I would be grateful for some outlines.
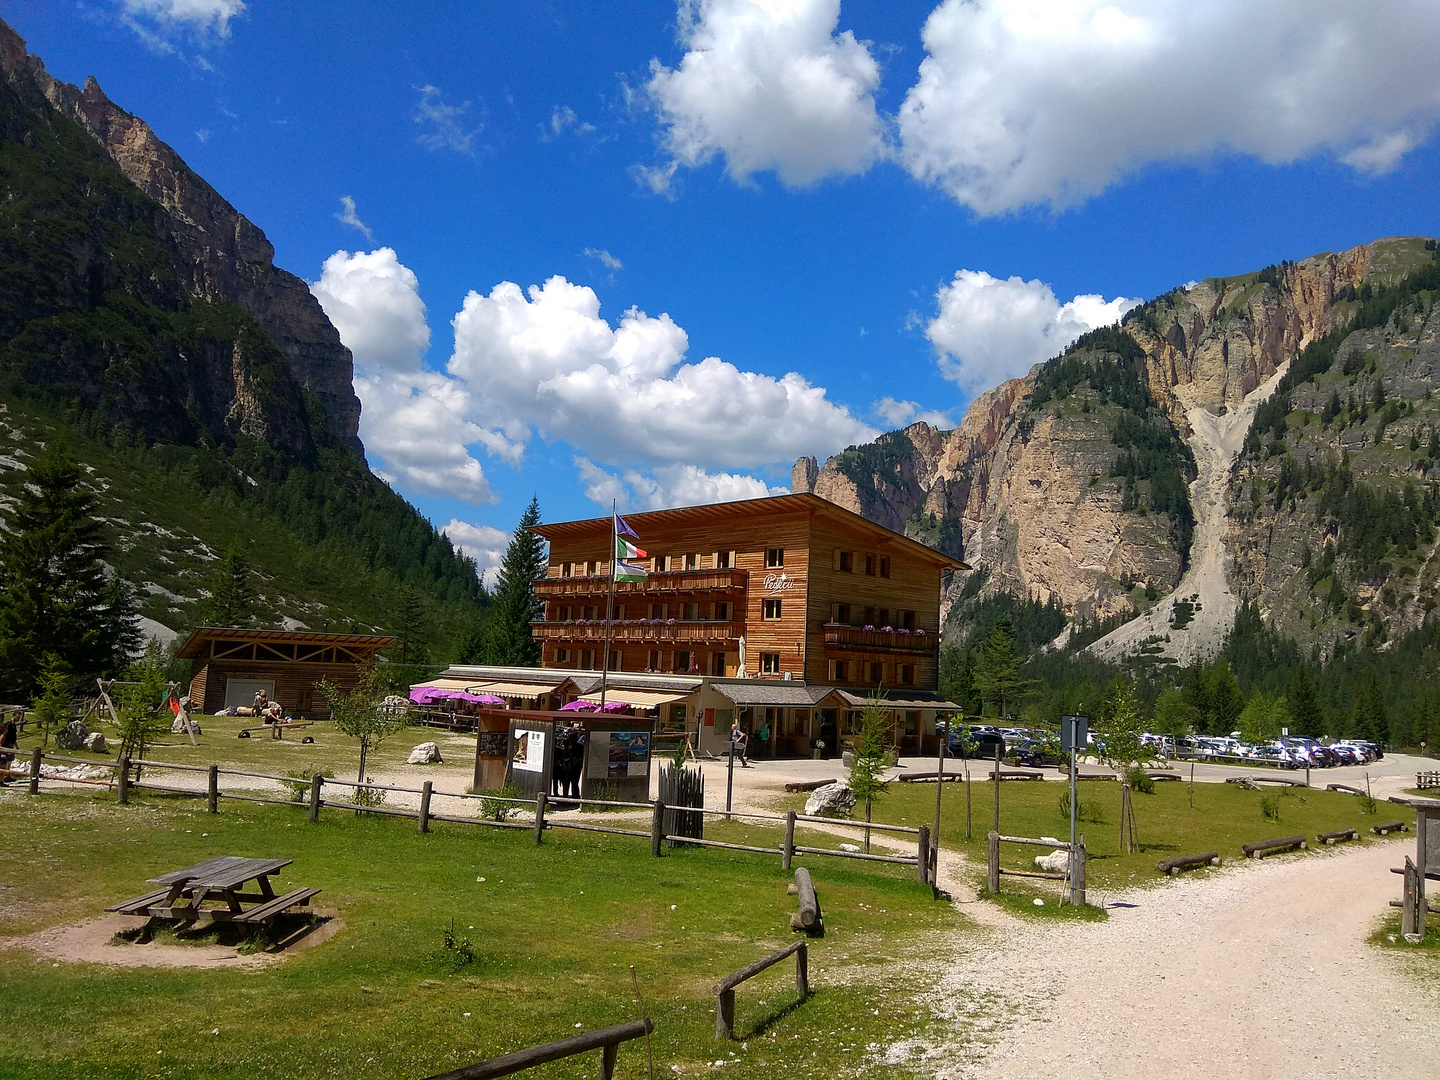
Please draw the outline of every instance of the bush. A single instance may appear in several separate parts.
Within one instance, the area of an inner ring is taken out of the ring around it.
[[[310,768],[306,768],[296,772],[289,772],[285,775],[294,779],[280,781],[281,785],[286,789],[290,801],[297,802],[303,802],[307,800],[313,777],[318,774],[324,778],[334,778],[333,770],[321,771]]]
[[[1155,795],[1155,782],[1141,766],[1133,765],[1127,771],[1127,780],[1132,790],[1148,795]]]
[[[512,781],[507,781],[502,787],[481,799],[479,815],[482,819],[503,822],[520,809],[522,805],[518,800],[521,793],[517,785]]]

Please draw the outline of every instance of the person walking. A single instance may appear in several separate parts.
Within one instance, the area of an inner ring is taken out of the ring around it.
[[[737,720],[733,724],[731,733],[732,755],[737,757],[742,767],[746,768],[750,767],[746,754],[747,748],[747,736]]]
[[[17,724],[11,719],[6,719],[0,726],[0,784],[9,784],[11,779],[10,770],[18,743]]]

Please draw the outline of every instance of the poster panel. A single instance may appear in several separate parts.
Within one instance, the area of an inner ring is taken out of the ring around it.
[[[512,758],[512,765],[514,769],[527,772],[542,772],[544,767],[545,731],[517,729],[515,731],[515,746]]]
[[[649,776],[650,732],[609,732],[608,775],[611,779],[617,779]]]

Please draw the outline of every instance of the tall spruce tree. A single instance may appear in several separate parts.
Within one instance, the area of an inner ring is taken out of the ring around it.
[[[543,613],[543,604],[536,595],[535,581],[545,575],[548,566],[543,539],[529,530],[540,522],[538,498],[533,499],[519,521],[503,559],[489,623],[488,661],[493,664],[529,667],[539,666],[542,648],[533,636],[531,623]]]
[[[54,442],[42,455],[32,460],[26,480],[13,504],[3,511],[5,542],[0,547],[0,692],[6,700],[29,700],[38,685],[42,667],[47,663],[62,665],[81,684],[122,670],[139,643],[133,600],[126,584],[117,577],[107,577],[104,561],[110,550],[95,511],[95,500],[81,469],[65,448]]]
[[[207,584],[209,595],[200,606],[199,618],[203,625],[219,627],[248,627],[255,613],[255,594],[250,582],[251,570],[247,559],[238,547],[232,545],[224,553],[214,568]]]
[[[1014,650],[1012,626],[1008,618],[1003,618],[992,628],[981,647],[974,674],[974,685],[985,702],[994,705],[1002,719],[1010,715],[1030,688],[1031,682],[1019,674],[1021,659]]]

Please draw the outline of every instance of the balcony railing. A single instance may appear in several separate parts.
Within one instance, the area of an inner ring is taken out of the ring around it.
[[[863,651],[893,651],[922,654],[933,653],[938,649],[939,634],[920,630],[877,629],[838,624],[825,624],[823,628],[824,642],[826,646],[839,649]]]
[[[744,591],[748,586],[748,571],[733,569],[654,572],[643,582],[622,582],[615,585],[616,596],[719,591]],[[575,596],[604,596],[610,587],[608,574],[562,578],[546,578],[536,581],[537,597],[548,599]]]
[[[744,632],[744,624],[740,622],[712,621],[677,621],[653,623],[647,620],[622,620],[611,625],[611,643],[638,642],[708,642],[738,640]],[[536,621],[531,624],[533,637],[538,640],[551,640],[603,642],[605,635],[604,620],[580,621]]]

